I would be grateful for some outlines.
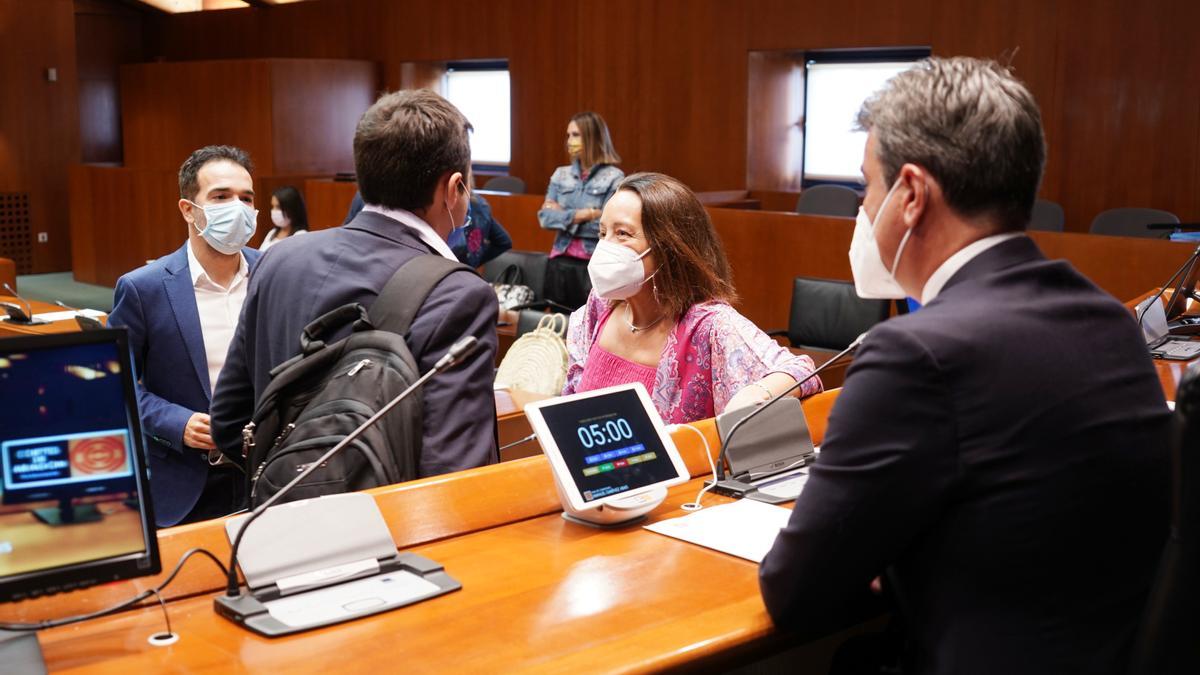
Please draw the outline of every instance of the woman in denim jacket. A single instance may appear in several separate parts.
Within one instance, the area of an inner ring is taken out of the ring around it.
[[[545,201],[537,214],[542,228],[557,231],[546,272],[544,293],[548,299],[574,309],[585,304],[591,287],[586,267],[599,238],[599,219],[603,207],[625,174],[616,166],[621,160],[613,146],[608,129],[603,119],[593,111],[574,115],[568,124],[566,146],[572,164],[557,168],[551,178]]]

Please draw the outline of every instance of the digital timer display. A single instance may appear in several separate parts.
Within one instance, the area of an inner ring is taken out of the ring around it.
[[[624,390],[601,396],[582,399],[544,408],[542,414],[584,501],[593,501],[668,480],[675,476],[675,469],[636,391]]]

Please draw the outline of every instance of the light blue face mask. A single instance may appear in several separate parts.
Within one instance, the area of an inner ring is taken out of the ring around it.
[[[241,250],[253,236],[256,228],[258,211],[238,199],[201,206],[188,200],[195,207],[204,211],[206,227],[202,231],[193,223],[200,235],[213,248],[224,255],[231,255]]]

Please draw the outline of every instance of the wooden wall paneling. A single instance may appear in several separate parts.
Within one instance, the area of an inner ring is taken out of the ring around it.
[[[81,160],[86,163],[121,163],[122,157],[121,121],[119,99],[119,65],[149,60],[144,47],[142,13],[130,7],[96,0],[77,0],[75,4],[76,50],[79,85]]]
[[[1101,236],[1070,232],[1059,233],[1031,232],[1030,236],[1035,240],[1047,257],[1066,259],[1093,282],[1118,299],[1125,302],[1165,283],[1170,275],[1185,261],[1195,248],[1194,244],[1151,239]]]
[[[1042,197],[1062,203],[1061,183],[1062,173],[1069,164],[1057,149],[1063,135],[1078,133],[1074,127],[1064,127],[1056,95],[1059,85],[1057,37],[1061,21],[1070,19],[1063,16],[1063,3],[1057,0],[1016,0],[1012,2],[963,3],[952,0],[935,0],[932,52],[939,56],[968,55],[1011,63],[1015,76],[1024,82],[1036,99],[1043,114],[1042,122],[1047,143],[1047,163],[1040,193]],[[1068,225],[1072,222],[1072,214],[1067,212]]]
[[[1195,152],[1200,134],[1200,89],[1193,85],[1200,80],[1200,43],[1192,38],[1193,27],[1200,22],[1200,4],[1186,0],[1133,4],[1113,1],[1060,0],[1063,7],[1057,33],[1058,91],[1053,114],[1061,117],[1062,133],[1051,149],[1061,159],[1058,195],[1067,215],[1067,229],[1086,232],[1092,219],[1104,209],[1119,207],[1150,207],[1170,210],[1186,221],[1200,220],[1200,156]]]
[[[342,225],[357,189],[357,184],[353,182],[337,182],[330,179],[311,179],[304,182],[304,194],[309,217],[310,229],[314,230],[325,229]]]
[[[69,268],[69,218],[64,206],[67,202],[68,182],[66,167],[79,158],[78,81],[75,54],[74,7],[71,0],[49,0],[33,3],[16,0],[0,0],[0,192],[27,192],[30,196],[30,216],[33,241],[31,255],[33,273],[60,271]],[[46,75],[48,67],[57,69],[57,81],[49,82]],[[38,244],[36,235],[45,232],[49,241]]]
[[[125,166],[136,169],[177,169],[193,150],[212,144],[235,145],[249,152],[259,175],[275,174],[272,141],[271,89],[268,60],[242,60],[139,64],[121,66],[120,81]]]
[[[580,4],[580,32],[593,44],[608,46],[602,57],[588,58],[592,51],[584,48],[579,62],[580,104],[601,113],[607,121],[627,174],[649,169],[679,177],[697,191],[741,188],[745,183],[746,51],[738,36],[743,34],[747,14],[740,5],[716,0],[692,1],[668,0],[646,3],[635,0],[620,0],[599,4]]]
[[[75,280],[112,287],[120,276],[181,246],[187,237],[187,226],[177,207],[178,191],[177,172],[168,170],[139,170],[116,167],[80,165],[71,168],[73,247]]]
[[[805,70],[803,52],[779,51],[753,51],[748,54],[747,138],[747,162],[746,185],[749,190],[782,191],[800,191],[802,174],[803,129],[802,125]]]
[[[510,195],[503,193],[479,192],[485,198],[492,210],[493,217],[502,225],[512,238],[514,250],[539,251],[549,252],[555,236],[553,231],[541,229],[537,219],[537,213],[544,199],[544,195],[536,194]]]
[[[354,171],[353,142],[356,125],[365,110],[374,102],[379,85],[378,65],[369,61],[273,59],[270,63],[271,125],[274,153],[273,172],[282,175],[312,175]]]
[[[919,0],[902,4],[876,0],[845,0],[831,3],[827,2],[783,0],[750,0],[743,5],[748,16],[753,17],[747,25],[747,48],[757,50],[830,49],[890,46],[917,46],[930,44],[935,0]]]

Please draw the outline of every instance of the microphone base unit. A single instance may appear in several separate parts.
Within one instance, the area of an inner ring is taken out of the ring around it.
[[[243,539],[238,561],[247,583],[234,595],[224,594],[214,599],[214,610],[223,617],[265,637],[277,637],[335,624],[402,607],[460,589],[462,584],[448,575],[439,563],[412,553],[398,553],[388,527],[373,498],[363,493],[344,493],[275,505],[263,511],[258,526]],[[226,534],[233,543],[251,516],[239,516],[226,521]]]

